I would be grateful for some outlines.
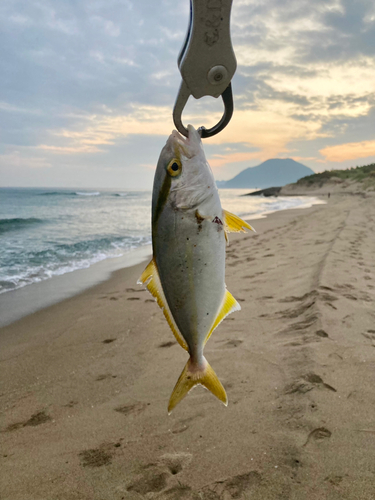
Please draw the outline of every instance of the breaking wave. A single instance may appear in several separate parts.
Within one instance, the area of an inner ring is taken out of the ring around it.
[[[80,192],[78,191],[74,193],[75,195],[82,196],[99,196],[100,194],[100,192]]]
[[[51,191],[53,192],[48,192],[40,193],[41,196],[98,196],[102,193],[96,191],[94,192],[85,192],[77,191],[73,192],[57,191]]]
[[[51,192],[46,192],[40,193],[40,196],[72,196],[77,195],[75,194],[77,193],[73,192],[53,191]]]
[[[40,219],[36,218],[9,218],[7,219],[0,219],[0,233],[21,229],[27,226],[29,226],[35,224],[43,223],[44,221]]]

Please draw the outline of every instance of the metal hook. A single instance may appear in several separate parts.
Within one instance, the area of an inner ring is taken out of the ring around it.
[[[209,129],[207,129],[202,125],[198,130],[202,138],[208,138],[215,135],[225,128],[231,119],[234,107],[233,102],[233,97],[231,83],[228,86],[221,95],[224,106],[224,113],[220,121],[216,125]],[[182,122],[182,113],[185,106],[191,93],[183,79],[180,87],[173,111],[173,117],[174,123],[178,131],[184,136],[188,137],[188,131],[184,126]]]

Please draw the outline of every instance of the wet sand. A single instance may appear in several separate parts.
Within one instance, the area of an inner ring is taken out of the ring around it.
[[[204,500],[254,499],[259,500],[337,499],[374,500],[375,494],[375,196],[332,195],[327,204],[304,210],[283,211],[253,222],[258,234],[231,235],[227,261],[227,287],[242,305],[242,311],[232,314],[215,330],[204,352],[228,392],[229,404],[226,408],[201,386],[193,390],[169,417],[166,412],[169,396],[186,360],[186,353],[178,346],[154,300],[135,283],[144,268],[144,264],[114,272],[108,281],[0,329],[1,377],[1,462],[0,495],[3,500],[199,499]]]

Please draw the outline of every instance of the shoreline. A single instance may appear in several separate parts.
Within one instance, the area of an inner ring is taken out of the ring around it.
[[[66,299],[71,298],[90,288],[110,279],[112,273],[123,268],[131,267],[150,258],[152,254],[152,245],[146,245],[125,253],[121,257],[108,258],[83,269],[78,269],[62,275],[57,275],[43,281],[34,283],[0,294],[0,328],[7,326],[20,319]],[[244,217],[249,221],[264,219],[284,210],[305,210],[319,204],[326,203],[316,196],[317,203],[303,207],[289,208],[257,214],[253,217]]]
[[[152,253],[151,245],[146,245],[125,253],[119,257],[105,259],[86,268],[76,270],[16,289],[4,293],[0,295],[0,328],[8,325],[15,321],[66,299],[71,298],[90,288],[110,279],[112,273],[117,270],[134,266],[148,258]]]
[[[3,500],[23,500],[27,498],[73,500],[149,500],[210,500],[273,500],[285,498],[372,500],[375,487],[374,387],[375,383],[375,207],[372,198],[332,196],[327,204],[304,209],[279,211],[254,223],[257,233],[231,234],[227,250],[226,285],[243,309],[226,318],[206,343],[205,355],[227,391],[229,402],[227,408],[201,387],[195,389],[167,416],[168,397],[188,357],[176,342],[158,306],[145,289],[135,285],[145,263],[113,272],[110,279],[0,329],[0,399],[2,446],[0,488]]]

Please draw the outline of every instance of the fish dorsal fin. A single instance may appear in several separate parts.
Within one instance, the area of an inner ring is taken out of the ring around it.
[[[160,279],[155,260],[153,258],[143,272],[141,276],[138,281],[138,284],[145,284],[148,290],[156,300],[159,306],[162,310],[165,317],[177,341],[185,350],[189,350],[188,349],[187,345],[183,339],[175,322],[168,306],[161,284]]]
[[[235,311],[242,310],[240,305],[228,290],[226,290],[223,302],[218,314],[205,340],[205,345],[212,333],[216,328],[224,319],[228,315]]]
[[[227,211],[223,209],[224,227],[225,231],[228,232],[247,232],[244,230],[248,229],[253,231],[256,232],[254,228],[246,222],[239,217],[234,214]]]

